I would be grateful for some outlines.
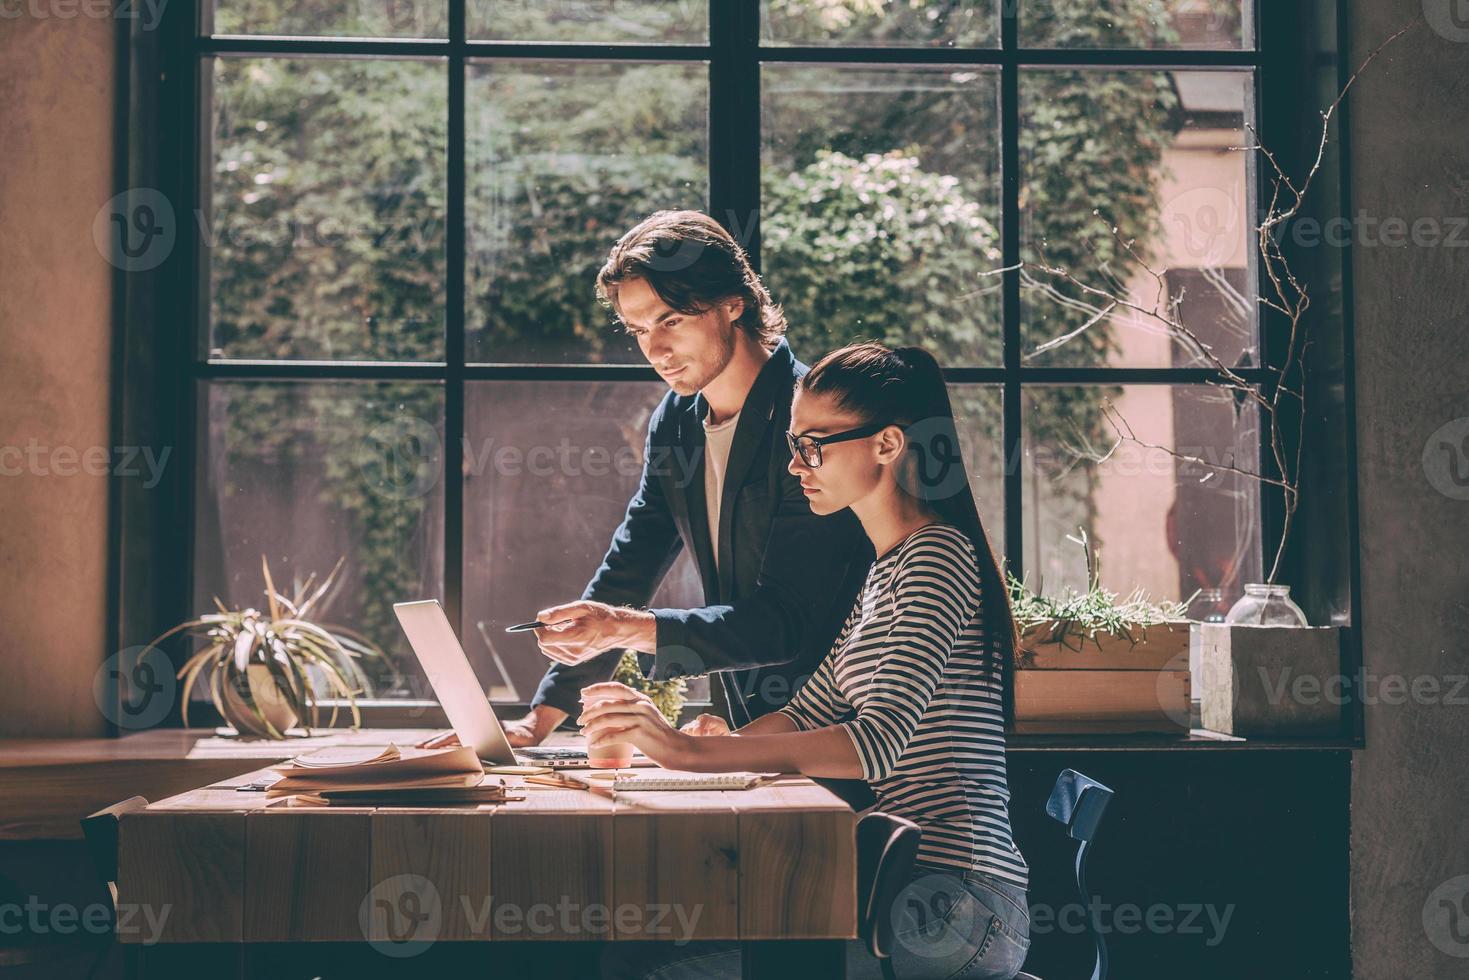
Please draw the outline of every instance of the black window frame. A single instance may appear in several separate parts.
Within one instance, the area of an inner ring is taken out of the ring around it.
[[[115,444],[172,446],[174,464],[153,493],[113,478],[109,630],[112,650],[139,643],[191,615],[198,382],[209,380],[430,380],[444,383],[444,473],[462,472],[465,383],[480,380],[657,381],[651,367],[619,364],[468,364],[465,355],[465,85],[471,60],[708,63],[710,120],[708,212],[741,235],[758,270],[760,260],[761,70],[765,64],[982,66],[998,71],[1000,85],[1001,220],[1003,343],[1000,366],[944,368],[952,382],[999,385],[1003,404],[1005,558],[1023,575],[1022,394],[1028,384],[1200,384],[1219,379],[1211,368],[1043,367],[1022,363],[1020,161],[1020,72],[1030,68],[1238,69],[1251,71],[1257,131],[1288,167],[1308,159],[1315,147],[1300,134],[1319,130],[1318,82],[1324,66],[1339,88],[1350,72],[1334,52],[1347,51],[1346,0],[1320,0],[1287,5],[1247,0],[1256,43],[1237,50],[1020,48],[1018,0],[1000,0],[1000,43],[994,47],[761,46],[759,3],[754,0],[711,0],[708,45],[668,45],[483,41],[467,39],[465,3],[449,0],[447,40],[242,36],[212,37],[200,29],[210,0],[171,3],[156,31],[123,22],[119,27],[118,186],[160,188],[169,199],[207,208],[209,67],[215,55],[321,55],[430,57],[446,60],[448,95],[445,357],[440,363],[207,360],[198,336],[208,321],[208,267],[191,224],[187,242],[154,271],[116,274],[113,423]],[[1320,541],[1345,531],[1348,568],[1336,581],[1313,584],[1301,598],[1308,610],[1345,606],[1343,673],[1352,677],[1361,665],[1350,296],[1350,247],[1340,251],[1343,309],[1329,324],[1345,405],[1345,484],[1333,502],[1332,519],[1304,528],[1288,555],[1287,574],[1302,571]],[[463,589],[463,480],[444,479],[444,605],[457,630]],[[1348,122],[1344,106],[1335,145],[1337,193],[1320,204],[1324,214],[1351,214],[1348,190]],[[364,715],[373,724],[438,724],[441,717],[432,704],[411,703]],[[1282,514],[1273,493],[1261,493],[1261,548],[1278,534]],[[1259,342],[1263,358],[1280,339],[1278,325],[1261,309]],[[1251,155],[1248,174],[1252,215],[1266,183]],[[1361,744],[1361,704],[1344,713],[1346,739]],[[1251,382],[1268,381],[1269,369],[1255,366],[1238,372]],[[177,704],[166,724],[181,724]]]

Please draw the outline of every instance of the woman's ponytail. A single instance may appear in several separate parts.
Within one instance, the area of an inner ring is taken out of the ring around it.
[[[903,427],[910,455],[897,474],[904,489],[968,537],[977,554],[985,626],[1002,664],[1012,658],[1019,641],[1005,580],[983,526],[969,481],[952,404],[940,365],[928,351],[916,346],[890,348],[873,342],[845,347],[822,358],[801,381],[802,390],[831,393],[843,407],[873,421],[888,419]]]

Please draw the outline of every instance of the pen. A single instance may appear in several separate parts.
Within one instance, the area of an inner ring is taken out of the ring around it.
[[[505,632],[510,633],[528,631],[562,625],[564,623],[574,622],[571,620],[565,620],[554,623],[544,623],[537,620],[525,623],[513,625],[505,628]]]

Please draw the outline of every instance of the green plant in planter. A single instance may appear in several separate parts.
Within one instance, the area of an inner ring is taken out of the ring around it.
[[[636,651],[625,649],[614,673],[613,680],[646,694],[670,724],[677,726],[680,713],[685,701],[686,683],[684,677],[665,681],[654,681],[645,677],[641,670]]]
[[[1078,529],[1079,536],[1068,535],[1067,539],[1081,546],[1087,565],[1087,589],[1083,593],[1069,587],[1057,595],[1038,595],[1013,575],[1007,575],[1014,618],[1022,637],[1021,649],[1017,650],[1017,660],[1023,667],[1035,656],[1024,639],[1031,636],[1035,642],[1054,643],[1079,651],[1088,640],[1100,646],[1099,636],[1127,637],[1133,646],[1148,627],[1186,620],[1186,608],[1193,597],[1181,602],[1164,601],[1154,602],[1139,588],[1123,597],[1100,584],[1100,564],[1084,529]]]
[[[217,711],[242,733],[282,740],[286,730],[309,717],[308,735],[311,727],[319,727],[319,703],[322,698],[346,699],[355,728],[361,726],[356,697],[372,692],[371,682],[359,663],[361,659],[388,660],[380,648],[354,631],[313,621],[329,606],[343,561],[318,585],[314,572],[304,583],[297,579],[290,597],[276,590],[266,559],[261,556],[267,609],[229,610],[215,597],[216,611],[174,626],[147,645],[149,650],[175,634],[204,637],[209,645],[191,657],[178,672],[184,697],[182,715],[187,725],[190,693],[195,682],[203,677]],[[339,708],[334,703],[328,726],[335,725]]]

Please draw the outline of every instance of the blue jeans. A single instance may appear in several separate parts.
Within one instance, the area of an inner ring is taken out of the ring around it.
[[[899,980],[1009,980],[1021,969],[1030,943],[1026,890],[979,872],[919,866],[893,906],[892,964]],[[601,963],[604,980],[711,980],[741,977],[741,951],[738,943],[719,941],[697,941],[678,946],[671,943],[612,943],[607,946]],[[881,977],[880,964],[859,940],[847,944],[846,967],[850,980],[874,980]]]

